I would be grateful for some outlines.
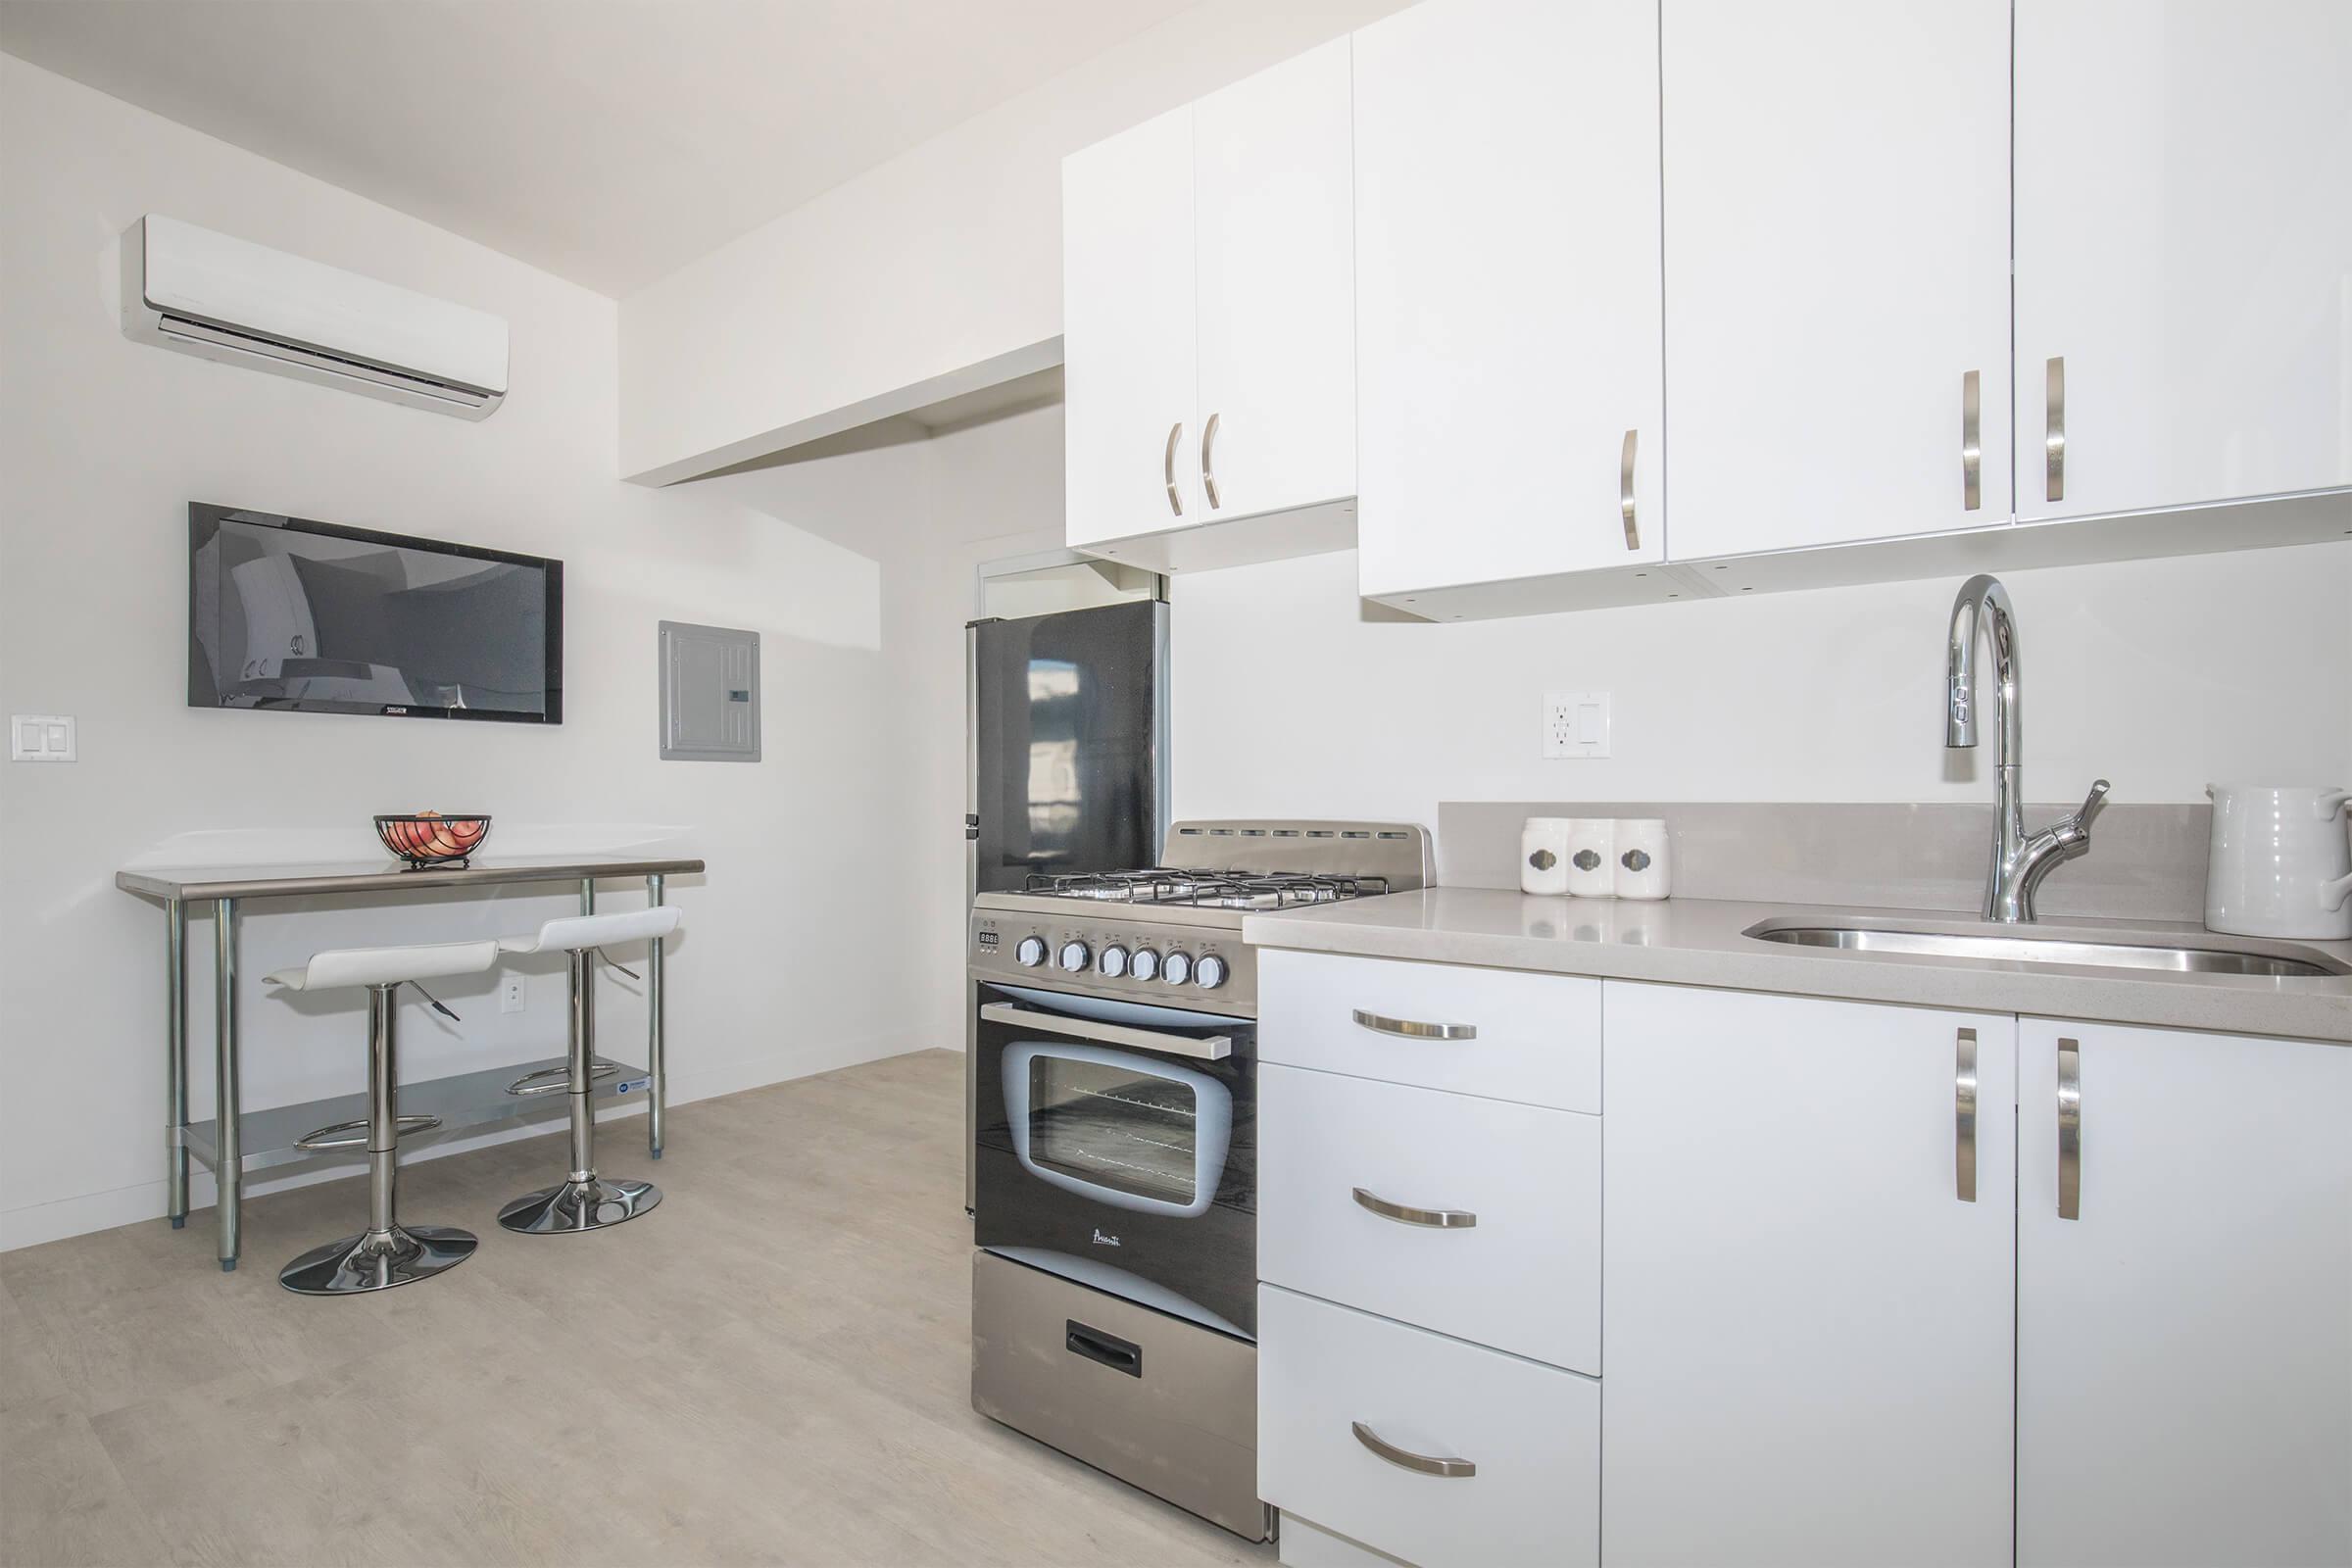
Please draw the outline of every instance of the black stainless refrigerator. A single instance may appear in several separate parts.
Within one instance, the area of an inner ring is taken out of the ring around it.
[[[1168,828],[1168,604],[1154,598],[1025,617],[983,619],[967,626],[966,905],[981,892],[1020,891],[1032,876],[1136,869],[1157,863]],[[974,1096],[972,1025],[977,1005],[966,990],[966,1207],[971,1207]]]

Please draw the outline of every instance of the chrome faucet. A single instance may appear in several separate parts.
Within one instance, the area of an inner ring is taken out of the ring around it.
[[[2089,819],[2110,789],[2107,779],[2096,780],[2079,811],[2029,836],[2024,829],[2020,776],[2021,736],[2019,649],[2014,609],[2004,585],[1991,575],[1978,574],[1963,584],[1950,614],[1945,746],[1956,750],[1976,746],[1975,660],[1980,624],[1993,653],[1995,671],[1993,699],[1997,728],[1995,827],[1983,912],[1984,919],[2012,923],[2034,921],[2034,897],[2039,882],[2060,860],[2089,843]]]

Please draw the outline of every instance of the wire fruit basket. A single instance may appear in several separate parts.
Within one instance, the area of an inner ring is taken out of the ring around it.
[[[379,839],[393,855],[408,862],[407,870],[465,867],[485,837],[492,821],[488,814],[424,812],[374,815],[373,820]]]

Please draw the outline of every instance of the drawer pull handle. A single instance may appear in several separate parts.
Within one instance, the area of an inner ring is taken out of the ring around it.
[[[1359,1421],[1351,1424],[1353,1435],[1362,1446],[1379,1457],[1398,1467],[1422,1474],[1443,1478],[1465,1478],[1475,1476],[1477,1466],[1471,1461],[1459,1458],[1428,1456],[1398,1447],[1383,1440],[1367,1425]]]
[[[1427,1209],[1398,1204],[1380,1198],[1362,1187],[1352,1188],[1353,1200],[1361,1207],[1379,1216],[1404,1224],[1433,1228],[1473,1228],[1478,1223],[1475,1212],[1463,1210]]]
[[[1433,1023],[1388,1017],[1362,1009],[1352,1009],[1352,1019],[1358,1025],[1372,1031],[1409,1039],[1450,1041],[1468,1040],[1477,1038],[1477,1028],[1472,1025]]]

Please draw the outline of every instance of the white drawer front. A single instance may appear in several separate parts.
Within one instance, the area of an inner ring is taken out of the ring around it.
[[[1585,978],[1276,950],[1259,951],[1260,1059],[1595,1114],[1601,1107],[1599,981]],[[1417,1027],[1473,1032],[1454,1038],[1389,1031]]]
[[[1475,1565],[1479,1568],[1571,1568],[1597,1562],[1600,1392],[1598,1383],[1263,1285],[1259,1292],[1259,1485],[1265,1501],[1424,1568]],[[1379,1456],[1354,1431],[1359,1423],[1378,1440],[1409,1454],[1470,1461],[1474,1474],[1434,1476]]]
[[[1601,1121],[1598,1117],[1268,1064],[1259,1077],[1258,1272],[1268,1282],[1594,1376],[1600,1373]],[[1424,1212],[1400,1218],[1379,1212],[1354,1197],[1360,1188],[1368,1200]]]

